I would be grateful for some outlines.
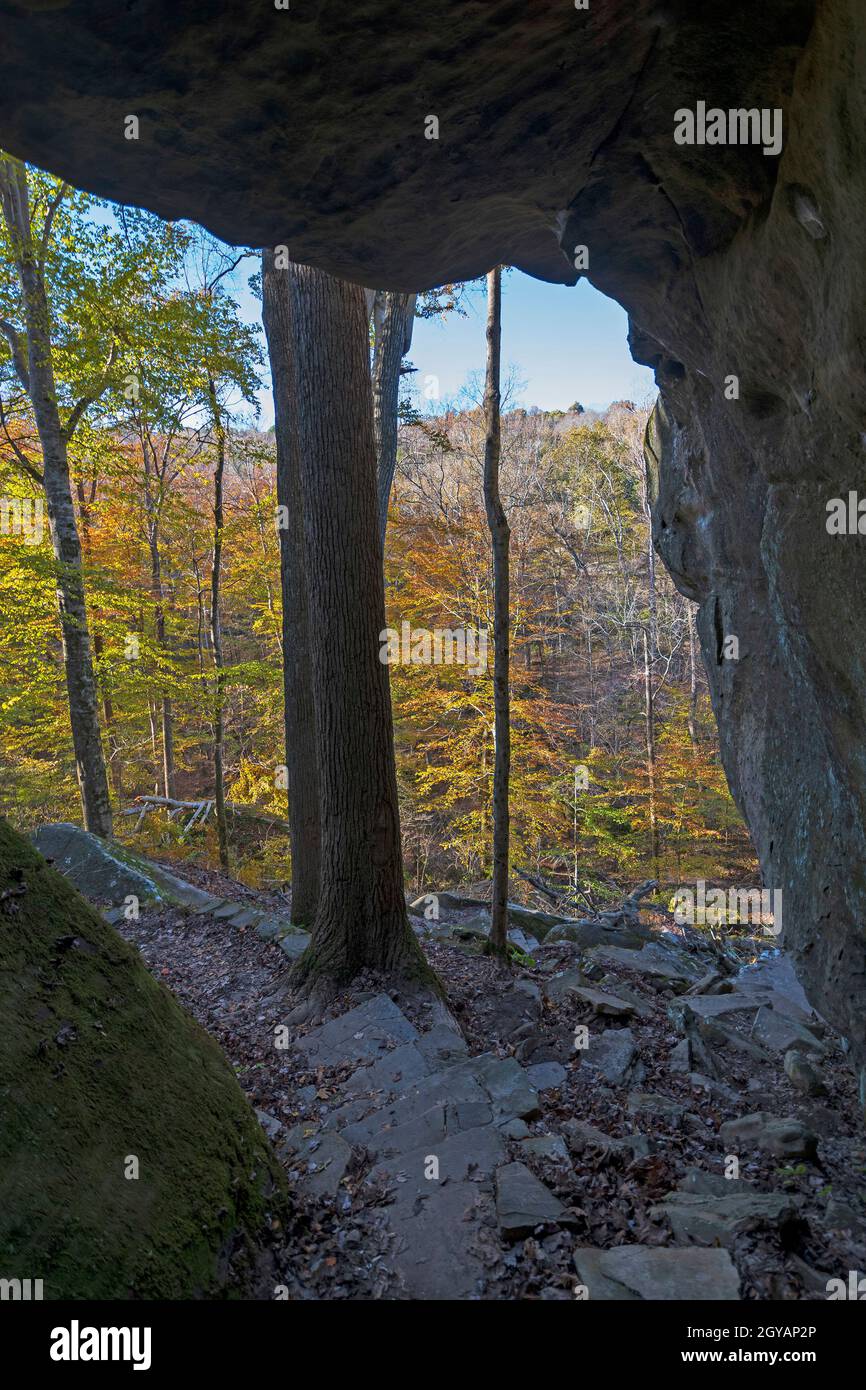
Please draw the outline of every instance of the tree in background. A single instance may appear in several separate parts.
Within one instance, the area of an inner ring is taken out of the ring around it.
[[[2,316],[0,323],[22,399],[5,386],[0,423],[13,463],[44,489],[55,561],[56,589],[72,737],[85,827],[105,837],[113,831],[110,798],[98,713],[98,699],[85,594],[81,546],[70,475],[69,448],[81,420],[108,390],[117,361],[119,326],[131,270],[128,258],[116,258],[117,242],[86,223],[86,214],[94,202],[48,175],[28,171],[20,161],[0,153],[0,199],[3,213]],[[37,432],[39,457],[33,455],[26,440],[26,423],[31,414]]]
[[[383,546],[387,521],[389,501],[396,463],[398,440],[399,393],[402,363],[410,348],[417,295],[398,292],[375,291],[372,312],[373,342],[371,373],[374,436],[377,459],[377,481],[380,531]]]
[[[501,268],[497,267],[488,274],[487,359],[484,403],[485,425],[484,469],[484,495],[486,516],[491,539],[494,623],[494,761],[492,811],[493,823],[493,873],[490,944],[493,950],[503,956],[507,953],[510,814],[509,809],[509,788],[511,753],[510,700],[510,583],[509,560],[510,530],[500,494],[499,475],[501,448],[500,399],[501,321]]]
[[[664,574],[656,575],[656,661],[652,687],[656,788],[650,788],[647,761],[643,634],[649,626],[648,525],[642,502],[642,468],[629,431],[640,434],[641,413],[585,414],[578,429],[565,416],[512,410],[502,414],[500,487],[511,530],[511,851],[513,863],[594,892],[610,892],[608,879],[647,879],[653,873],[653,805],[661,876],[695,872],[707,878],[749,871],[752,860],[746,835],[724,782],[706,689],[695,671],[698,753],[694,758],[687,723],[692,664],[688,647],[688,606]],[[485,516],[477,504],[483,472],[484,416],[477,408],[404,428],[389,524],[386,569],[389,625],[432,629],[493,623],[493,578]],[[490,879],[489,818],[495,750],[492,683],[459,666],[414,666],[393,668],[399,769],[407,860],[417,893],[438,882]]]
[[[131,245],[139,244],[147,232],[160,251],[159,259],[129,331],[136,366],[124,409],[118,411],[114,423],[135,445],[140,459],[140,474],[159,662],[154,673],[159,685],[163,793],[169,799],[176,795],[173,698],[181,692],[173,685],[172,638],[169,616],[171,577],[166,575],[164,559],[165,529],[170,522],[172,496],[186,470],[212,465],[215,490],[221,490],[225,461],[225,396],[254,406],[261,352],[254,329],[240,321],[237,306],[222,283],[243,257],[223,249],[203,232],[167,226],[145,214],[121,212],[122,233]],[[213,685],[214,761],[223,762],[221,725],[224,678],[219,613],[220,526],[215,521],[210,612],[212,654],[216,675]],[[214,789],[222,841],[225,837],[221,773],[215,771]]]

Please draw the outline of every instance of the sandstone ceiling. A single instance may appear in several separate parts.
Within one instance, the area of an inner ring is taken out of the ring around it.
[[[591,247],[591,273],[625,300],[636,277],[666,281],[685,257],[718,248],[771,194],[778,163],[755,150],[683,148],[673,143],[673,112],[702,98],[715,105],[787,107],[795,63],[813,22],[814,0],[737,0],[705,6],[690,0],[594,0],[582,11],[566,0],[293,0],[281,11],[269,0],[212,0],[196,5],[163,0],[0,0],[0,146],[113,200],[141,204],[169,218],[191,217],[227,240],[252,245],[287,243],[294,257],[367,285],[409,290],[483,273],[496,262],[510,263],[546,280],[572,282],[574,242]],[[139,117],[139,140],[125,139],[126,116]],[[439,139],[424,138],[428,115],[439,120]]]

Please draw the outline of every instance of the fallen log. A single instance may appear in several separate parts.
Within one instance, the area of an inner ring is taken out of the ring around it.
[[[213,802],[209,799],[185,801],[153,795],[135,797],[133,806],[122,811],[122,815],[139,815],[139,824],[148,811],[168,807],[174,812],[189,810],[195,813],[187,826],[187,831],[199,815],[204,821]],[[256,821],[270,827],[289,832],[289,822],[274,815],[253,807],[227,802],[225,811],[237,817]]]
[[[596,911],[591,896],[579,889],[569,893],[559,890],[552,886],[538,874],[533,874],[528,871],[515,867],[515,873],[553,902],[555,906],[575,907],[579,899],[583,901],[592,913]]]

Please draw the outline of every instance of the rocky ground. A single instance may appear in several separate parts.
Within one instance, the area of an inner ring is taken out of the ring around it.
[[[145,906],[137,921],[110,914],[156,975],[221,1043],[302,1199],[287,1255],[287,1295],[292,1298],[675,1298],[826,1299],[828,1281],[866,1268],[866,1139],[843,1043],[814,1015],[773,939],[715,942],[700,932],[673,930],[637,905],[568,925],[514,908],[516,962],[505,972],[484,954],[484,905],[445,893],[418,903],[412,921],[447,992],[448,1008],[387,990],[370,978],[334,1002],[323,1024],[290,1026],[289,965],[306,940],[288,927],[284,897],[263,899],[222,876],[184,866],[199,893],[195,907]]]

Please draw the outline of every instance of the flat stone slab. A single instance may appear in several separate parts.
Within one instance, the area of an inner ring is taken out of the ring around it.
[[[701,1020],[698,1024],[697,1041],[703,1045],[703,1049],[709,1056],[712,1072],[724,1067],[722,1063],[717,1064],[711,1060],[719,1055],[719,1050],[725,1051],[729,1049],[739,1053],[762,1065],[772,1063],[771,1055],[749,1037],[739,1033],[736,1028],[728,1026],[717,1020]],[[705,1074],[708,1069],[705,1064],[706,1058],[700,1065]]]
[[[493,1113],[488,1094],[471,1073],[458,1066],[425,1076],[395,1102],[378,1107],[365,1117],[351,1120],[342,1130],[349,1142],[365,1144],[374,1148],[411,1122],[436,1110],[444,1113],[447,1108],[459,1113],[459,1107],[468,1105],[483,1106],[487,1117],[480,1123],[492,1123]]]
[[[343,1093],[350,1099],[328,1118],[327,1127],[339,1126],[360,1120],[373,1103],[378,1106],[403,1098],[428,1077],[442,1074],[452,1065],[466,1058],[467,1048],[465,1040],[452,1022],[438,1021],[414,1042],[403,1044],[381,1056],[378,1061],[356,1070],[343,1085]]]
[[[296,961],[304,952],[309,944],[311,937],[308,933],[292,928],[280,936],[277,943],[281,951],[292,961]]]
[[[752,1184],[742,1178],[727,1178],[722,1174],[693,1167],[688,1170],[683,1178],[677,1185],[678,1192],[704,1196],[729,1197],[733,1192],[753,1190]]]
[[[743,992],[735,990],[729,994],[688,996],[687,1005],[702,1020],[712,1019],[729,1014],[744,1013],[756,1013],[765,1000],[755,992]],[[678,1000],[670,1005],[673,1010]]]
[[[396,1239],[389,1256],[409,1298],[429,1300],[472,1299],[482,1294],[486,1268],[475,1249],[476,1220],[493,1221],[493,1173],[506,1157],[506,1144],[495,1127],[489,1125],[450,1137],[431,1149],[426,1146],[377,1165],[369,1175],[369,1183],[388,1182],[392,1203],[384,1209],[387,1222]]]
[[[244,928],[257,925],[264,915],[260,910],[249,906],[245,907],[241,904],[237,904],[237,914],[230,919],[232,926],[236,928]]]
[[[567,1079],[566,1069],[559,1062],[551,1061],[538,1063],[526,1068],[526,1074],[531,1084],[539,1092],[557,1088]]]
[[[382,993],[337,1018],[330,1020],[304,1036],[295,1038],[293,1046],[314,1064],[333,1065],[350,1062],[375,1062],[395,1044],[415,1041],[418,1037],[417,1031],[391,999]]]
[[[485,1123],[500,1125],[515,1119],[533,1118],[539,1112],[538,1095],[521,1066],[512,1058],[500,1059],[489,1053],[455,1063],[423,1078],[407,1089],[407,1094],[395,1102],[376,1108],[369,1116],[358,1115],[365,1102],[359,1097],[333,1114],[328,1123],[339,1127],[350,1142],[367,1144],[376,1152],[382,1146],[395,1144],[394,1131],[405,1127],[420,1116],[427,1116],[425,1133],[430,1133],[429,1125],[435,1122],[429,1113],[439,1106],[444,1111],[441,1134],[451,1135],[463,1128]],[[398,1137],[396,1142],[409,1145],[412,1131],[405,1130],[406,1138]]]
[[[548,1135],[528,1137],[520,1143],[520,1148],[526,1155],[562,1165],[570,1165],[571,1161],[567,1146],[561,1135]]]
[[[212,910],[210,915],[217,921],[227,921],[236,916],[240,915],[243,909],[243,905],[236,901],[229,901],[227,900],[222,902],[220,906]]]
[[[432,1153],[443,1145],[445,1140],[463,1132],[492,1126],[493,1112],[486,1098],[448,1104],[435,1104],[424,1111],[412,1115],[397,1125],[379,1124],[385,1112],[379,1111],[359,1123],[347,1126],[340,1133],[351,1144],[361,1143],[378,1155],[385,1158],[407,1154],[421,1147]]]
[[[818,1138],[802,1122],[793,1117],[776,1117],[763,1112],[757,1112],[723,1123],[720,1128],[720,1139],[727,1152],[741,1153],[750,1149],[768,1153],[778,1158],[799,1160],[803,1159],[810,1160],[816,1157]]]
[[[583,1246],[573,1253],[578,1279],[585,1288],[590,1301],[631,1300],[672,1301],[738,1301],[740,1294],[739,1276],[727,1249],[673,1249],[631,1245],[605,1251]]]
[[[223,905],[226,900],[222,897],[206,894],[205,893],[203,901],[190,909],[192,915],[210,914],[217,908]]]
[[[407,1151],[378,1161],[369,1174],[369,1181],[385,1178],[394,1183],[392,1199],[397,1206],[414,1205],[417,1196],[428,1197],[451,1183],[492,1180],[493,1174],[507,1157],[505,1141],[494,1126],[487,1124],[449,1135],[432,1148],[425,1143]],[[436,1168],[430,1162],[430,1158],[436,1159]],[[437,1171],[438,1177],[427,1175]]]
[[[425,1056],[416,1043],[406,1043],[385,1054],[369,1066],[357,1069],[344,1085],[343,1090],[347,1097],[372,1096],[380,1095],[384,1097],[405,1095],[413,1083],[419,1082],[436,1070],[434,1064]]]
[[[800,1017],[807,1018],[813,1015],[814,1011],[798,978],[791,957],[781,954],[760,960],[754,965],[744,967],[735,979],[738,990],[763,992],[770,990],[776,1001],[777,1008],[780,996],[787,1000]]]
[[[441,1066],[468,1056],[467,1044],[458,1027],[450,1021],[434,1022],[431,1028],[419,1037],[416,1044],[418,1050],[432,1065]]]
[[[577,1000],[588,1005],[596,1015],[625,1019],[631,1017],[637,1011],[633,1004],[618,997],[598,990],[586,987],[572,987],[569,992]]]
[[[515,1118],[530,1119],[539,1114],[538,1094],[524,1070],[514,1058],[500,1059],[491,1054],[483,1054],[458,1064],[475,1077],[490,1099],[493,1108],[495,1123],[500,1124]]]
[[[793,1018],[782,1014],[774,1007],[763,1006],[758,1011],[753,1030],[753,1036],[759,1043],[773,1053],[782,1054],[794,1048],[809,1052],[817,1056],[823,1055],[825,1050],[823,1045],[808,1028]]]
[[[549,929],[544,944],[568,941],[584,949],[596,946],[617,946],[625,948],[639,948],[650,935],[649,929],[637,924],[632,927],[616,927],[591,919],[581,919],[564,923]]]
[[[629,1028],[607,1029],[603,1032],[594,1032],[590,1034],[588,1047],[582,1054],[581,1070],[586,1067],[598,1072],[610,1085],[622,1085],[634,1068],[638,1054],[635,1037]]]
[[[668,1221],[675,1239],[702,1245],[731,1246],[741,1234],[766,1226],[779,1230],[798,1218],[800,1202],[787,1194],[765,1194],[750,1190],[740,1191],[736,1182],[730,1181],[726,1195],[718,1195],[678,1192],[668,1194],[663,1201],[650,1209],[650,1218]]]
[[[335,1197],[351,1157],[351,1146],[335,1133],[317,1133],[314,1127],[310,1133],[308,1127],[301,1125],[288,1132],[278,1151],[283,1147],[293,1150],[298,1171],[298,1183],[307,1192],[320,1196]]]
[[[276,916],[265,916],[257,925],[255,929],[257,936],[261,939],[267,941],[275,940],[287,930],[295,930],[289,920]]]
[[[588,982],[584,974],[578,970],[567,970],[546,980],[543,987],[545,996],[553,1002],[558,1002],[564,999],[574,990],[585,988]]]
[[[620,975],[603,975],[600,980],[594,982],[594,987],[613,994],[624,1002],[632,1005],[636,1016],[645,1020],[652,1020],[655,1011],[653,1005],[645,1000],[638,992],[627,987]]]
[[[482,1295],[488,1269],[475,1249],[476,1222],[492,1219],[493,1197],[474,1181],[447,1181],[436,1190],[415,1194],[414,1208],[405,1203],[387,1212],[387,1223],[394,1236],[394,1242],[388,1256],[389,1264],[397,1273],[408,1298],[420,1301],[449,1301],[477,1299]]]
[[[680,986],[684,989],[695,983],[700,978],[701,969],[684,955],[678,955],[664,947],[654,943],[647,943],[641,950],[635,950],[606,946],[594,947],[587,952],[588,956],[607,965],[632,970],[657,982]]]
[[[496,1171],[496,1213],[500,1232],[506,1240],[516,1240],[529,1235],[540,1226],[572,1223],[567,1209],[521,1162],[501,1165]]]

